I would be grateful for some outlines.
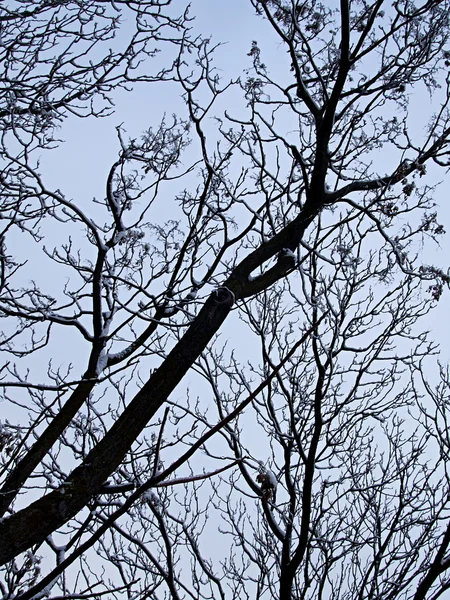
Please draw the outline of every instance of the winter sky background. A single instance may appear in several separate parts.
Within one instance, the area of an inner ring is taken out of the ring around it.
[[[64,142],[58,149],[42,155],[41,168],[48,185],[61,190],[89,213],[95,215],[96,207],[91,199],[104,197],[107,174],[120,149],[115,127],[121,125],[129,138],[138,138],[147,127],[157,127],[165,114],[169,121],[172,113],[185,114],[185,107],[180,97],[181,91],[177,84],[138,84],[132,92],[118,91],[115,97],[115,114],[103,119],[84,119],[70,118],[65,121],[57,134]],[[231,79],[236,80],[252,63],[248,54],[253,40],[257,40],[263,52],[263,59],[273,74],[287,66],[285,50],[271,32],[268,24],[256,16],[250,2],[245,0],[192,0],[190,14],[196,18],[192,25],[194,31],[211,38],[211,44],[224,43],[215,52],[215,65],[224,83]],[[436,309],[420,324],[432,330],[432,338],[441,344],[441,362],[446,363],[450,359],[449,293],[448,289]],[[434,194],[438,208],[438,220],[450,233],[450,207],[448,199],[450,183],[450,175],[442,169],[428,168],[430,182],[443,182]],[[450,265],[450,235],[441,236],[441,247],[428,242],[422,258],[424,263],[432,263],[446,270]],[[418,128],[426,126],[421,116],[430,114],[430,99],[425,88],[410,98],[411,123]],[[165,190],[150,216],[160,224],[176,216],[173,196]],[[239,114],[246,107],[239,92],[231,91],[217,108],[215,113],[226,110]],[[57,279],[53,282],[60,290],[62,274],[51,269],[39,275]],[[58,232],[52,232],[52,240],[44,241],[57,246],[58,236],[63,243],[66,231],[61,227]],[[149,69],[156,69],[157,60],[163,64],[166,57],[164,50],[160,56],[149,63]],[[173,3],[175,13],[184,4],[181,0]],[[389,170],[389,154],[384,152],[382,158]],[[329,6],[338,6],[337,0],[326,0]],[[186,184],[181,180],[179,187]]]
[[[185,114],[185,107],[180,97],[181,91],[177,84],[166,84],[137,85],[132,92],[118,91],[115,98],[115,114],[103,119],[86,119],[68,118],[56,136],[65,141],[58,149],[41,154],[41,170],[48,187],[60,190],[93,217],[98,209],[92,198],[103,199],[108,172],[120,149],[115,127],[121,125],[129,138],[138,138],[147,127],[157,127],[165,113],[169,119],[172,113]],[[215,64],[224,81],[241,77],[245,69],[251,67],[251,59],[248,55],[253,39],[260,43],[266,64],[271,72],[286,65],[285,51],[275,36],[270,34],[269,26],[256,16],[249,0],[192,0],[191,15],[196,17],[192,25],[194,30],[204,36],[211,36],[211,44],[224,43],[216,52]],[[450,175],[442,169],[428,169],[432,182],[443,181],[435,196],[440,221],[448,233],[442,238],[440,248],[429,242],[423,257],[423,263],[433,263],[447,271],[450,265],[450,205],[449,201]],[[437,308],[419,324],[423,328],[429,328],[432,332],[430,337],[441,344],[441,362],[445,364],[450,360],[450,335],[449,314],[450,290],[446,290]],[[83,354],[84,345],[79,342],[77,335],[65,330],[59,333],[64,344],[56,362],[72,362],[75,368],[74,377],[79,377],[86,366],[86,358]],[[67,277],[66,270],[46,264],[34,277],[44,282],[46,286],[61,290]],[[161,224],[177,215],[173,196],[165,190],[150,216]],[[411,113],[416,127],[424,127],[421,115],[430,113],[430,99],[424,90],[411,99]],[[65,229],[63,225],[48,233],[42,243],[52,247],[67,241],[67,236],[74,233],[70,222]],[[232,92],[227,97],[228,106],[218,104],[218,110],[238,111],[246,105],[238,93]],[[23,236],[20,251],[24,256],[34,248]],[[231,334],[233,319],[223,329],[223,336]],[[46,369],[45,352],[38,360],[41,368]],[[174,12],[184,5],[184,1],[176,0],[174,4]],[[240,351],[245,355],[245,340],[241,340]],[[383,159],[388,166],[390,155],[383,155]],[[164,52],[155,61],[165,61]],[[334,5],[338,3],[327,0],[328,5]],[[178,187],[186,185],[182,180]],[[151,61],[148,68],[154,69]],[[201,388],[195,392],[201,394]],[[80,350],[77,356],[78,343]]]

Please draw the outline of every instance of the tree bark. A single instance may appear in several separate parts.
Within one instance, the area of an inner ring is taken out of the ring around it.
[[[164,361],[130,403],[116,422],[97,445],[90,451],[83,463],[72,472],[60,488],[48,494],[17,513],[3,519],[0,523],[0,566],[32,546],[43,542],[45,538],[77,514],[100,489],[106,480],[117,468],[134,442],[150,420],[164,403],[190,368],[201,354],[227,317],[236,299],[247,297],[271,285],[287,273],[289,265],[274,266],[260,277],[249,279],[249,274],[285,248],[297,247],[306,229],[320,209],[319,202],[307,202],[302,213],[275,236],[255,250],[240,263],[223,286],[216,289],[209,297],[189,328]]]

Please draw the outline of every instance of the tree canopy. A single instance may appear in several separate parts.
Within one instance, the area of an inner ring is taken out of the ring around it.
[[[1,319],[0,542],[1,598],[123,598],[438,599],[450,586],[449,375],[433,339],[421,324],[450,284],[447,266],[425,260],[445,232],[436,210],[436,186],[450,167],[450,6],[448,0],[304,2],[289,0],[250,0],[257,34],[244,56],[221,77],[220,48],[196,30],[195,17],[202,3],[174,1],[14,0],[0,6],[0,195],[1,199],[0,308]],[[165,85],[176,91],[181,110],[144,125],[141,137],[129,138],[126,123],[116,123],[117,155],[105,177],[103,198],[77,198],[77,190],[53,188],[42,156],[57,155],[66,121],[112,117],[116,93],[128,92],[131,114],[134,94],[148,94],[150,120],[152,99]],[[438,380],[429,366],[439,364]]]

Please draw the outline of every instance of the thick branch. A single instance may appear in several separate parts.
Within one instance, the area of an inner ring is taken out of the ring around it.
[[[74,470],[61,488],[48,494],[25,509],[3,520],[0,524],[0,564],[8,562],[15,556],[33,545],[41,542],[85,506],[87,502],[101,487],[106,479],[119,465],[137,437],[174,389],[217,331],[230,312],[234,300],[232,292],[225,288],[220,288],[213,292],[184,336],[174,348],[161,366],[130,403],[121,416],[101,441],[91,451],[82,465]]]
[[[172,350],[162,365],[153,374],[150,379],[138,393],[103,439],[90,451],[83,464],[74,470],[61,488],[52,492],[0,523],[0,564],[4,564],[29,547],[40,542],[75,515],[101,487],[109,476],[119,465],[140,433],[173,391],[189,369],[201,354],[227,317],[235,300],[257,292],[254,282],[247,280],[250,273],[285,248],[295,248],[301,240],[306,229],[320,209],[320,205],[309,201],[300,215],[278,234],[244,259],[227,281],[225,286],[217,289],[212,293],[183,337]],[[287,273],[285,267],[281,271],[269,269],[270,277],[264,282],[266,287]]]
[[[59,411],[45,430],[39,437],[35,443],[10,473],[0,490],[0,518],[4,515],[25,482],[63,432],[82,405],[88,397],[96,382],[95,378],[80,382],[63,408]]]

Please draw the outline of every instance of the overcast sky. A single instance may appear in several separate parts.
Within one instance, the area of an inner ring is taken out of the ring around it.
[[[103,198],[106,178],[110,166],[116,158],[119,147],[115,127],[121,124],[130,137],[139,137],[141,132],[151,126],[156,127],[165,114],[170,115],[174,112],[183,113],[184,107],[180,97],[180,88],[173,84],[151,85],[144,84],[135,88],[130,94],[120,90],[116,97],[116,111],[111,117],[103,119],[67,119],[59,133],[65,141],[58,150],[45,154],[42,158],[42,168],[48,183],[60,189],[95,214],[96,208],[92,202],[92,197]],[[250,49],[252,40],[257,40],[264,54],[264,60],[272,71],[283,61],[286,53],[277,40],[270,36],[270,28],[255,15],[249,1],[237,0],[193,0],[191,12],[196,18],[193,28],[204,36],[211,36],[211,43],[223,42],[223,46],[216,51],[215,63],[224,81],[241,76],[245,68],[249,68],[251,59],[247,55]],[[448,308],[449,300],[447,291],[436,310],[427,319],[427,326],[433,330],[433,337],[442,344],[442,359],[445,363],[450,357]],[[438,188],[435,197],[440,221],[450,233],[450,207],[448,202],[449,176],[444,170],[430,168],[429,172],[434,182],[441,180],[445,182]],[[434,263],[446,270],[449,264],[450,248],[450,239],[448,235],[441,238],[441,248],[429,243],[422,258],[424,263]],[[424,88],[411,98],[411,126],[424,127],[421,116],[429,113],[430,100]],[[164,197],[153,214],[155,220],[162,222],[174,215],[170,198]],[[235,105],[240,99],[231,93],[226,97],[230,105],[218,105],[217,110],[241,110]],[[384,152],[380,158],[389,166],[389,155]],[[164,52],[159,60],[164,61]]]

